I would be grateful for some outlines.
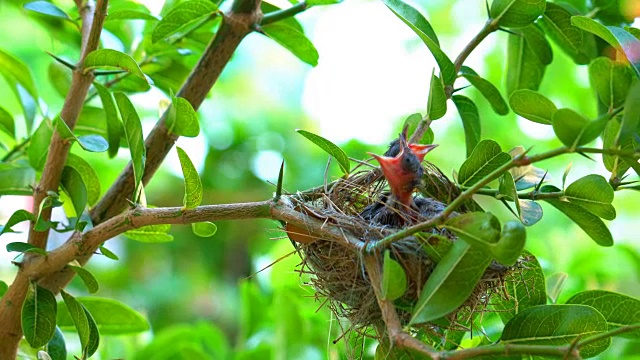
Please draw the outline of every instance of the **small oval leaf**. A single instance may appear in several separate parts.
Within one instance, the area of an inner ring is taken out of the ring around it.
[[[458,176],[458,181],[462,187],[469,187],[478,182],[493,171],[511,160],[511,156],[501,150],[499,144],[492,140],[483,140],[475,147],[471,155],[461,166]]]
[[[453,95],[451,98],[455,105],[460,115],[463,124],[467,154],[467,156],[470,156],[480,140],[481,136],[481,126],[479,112],[476,106],[471,99],[461,95]]]
[[[348,174],[350,171],[350,164],[349,159],[346,153],[339,147],[328,140],[318,135],[302,130],[297,129],[297,132],[312,142],[332,156],[338,161],[340,167],[344,173],[344,174]]]
[[[640,324],[640,300],[629,296],[609,291],[601,290],[590,290],[576,294],[567,300],[567,304],[580,304],[592,307],[599,311],[607,321],[610,330],[620,327],[628,325]],[[629,339],[640,340],[640,330],[637,330],[616,335]]]
[[[200,19],[205,16],[209,16],[219,11],[216,4],[210,1],[200,0],[191,0],[189,1],[184,1],[179,3],[167,13],[161,21],[155,27],[152,34],[152,42],[154,43],[165,38],[178,31],[182,28]]]
[[[115,68],[124,70],[140,78],[146,82],[146,77],[135,60],[127,54],[111,49],[99,49],[93,51],[86,56],[84,63],[84,67],[85,71],[97,68]]]
[[[185,192],[183,204],[186,209],[193,209],[200,205],[202,201],[202,183],[195,167],[184,150],[180,147],[176,147],[182,170],[185,184]]]
[[[603,315],[590,306],[580,305],[538,305],[524,310],[518,314],[506,324],[502,334],[501,341],[513,344],[559,345],[564,344],[569,344],[577,338],[584,338],[607,331],[607,324]],[[611,339],[607,338],[589,344],[580,348],[580,355],[585,358],[594,356],[606,350],[610,344]]]
[[[552,124],[553,120],[553,115],[557,109],[553,102],[538,92],[526,89],[521,89],[513,92],[509,99],[509,103],[513,111],[517,114],[531,121],[543,124]]]
[[[405,292],[407,288],[407,280],[405,271],[398,262],[391,258],[389,250],[386,250],[384,256],[382,279],[381,290],[383,299],[393,301],[401,297]]]
[[[113,299],[95,297],[78,297],[76,298],[86,309],[91,315],[100,332],[104,335],[114,335],[131,334],[143,332],[149,330],[149,325],[147,321],[142,315],[126,305]],[[74,324],[67,310],[61,307],[57,317],[57,322],[61,329],[66,330],[73,330]]]
[[[206,221],[208,222],[204,222],[192,223],[192,230],[194,234],[200,237],[210,237],[214,235],[217,231],[217,227],[218,226],[211,222]]]
[[[47,344],[53,337],[56,327],[56,323],[57,305],[54,294],[49,290],[32,283],[29,287],[26,297],[22,305],[21,318],[21,323],[24,336],[31,347],[38,348]]]

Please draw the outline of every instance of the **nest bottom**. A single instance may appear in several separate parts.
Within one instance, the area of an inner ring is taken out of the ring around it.
[[[371,327],[378,330],[382,324],[382,315],[359,252],[350,244],[344,244],[327,240],[318,240],[302,248],[300,252],[305,273],[311,273],[311,284],[316,290],[316,298],[325,298],[330,308],[338,318],[347,318],[355,330]],[[410,237],[392,244],[391,249],[391,257],[401,264],[407,276],[407,289],[404,295],[394,303],[402,324],[407,325],[412,315],[411,311],[418,299],[423,287],[436,265],[423,248],[423,242],[427,241],[431,244],[438,241],[453,241],[436,230],[431,233],[422,233],[418,238]],[[504,278],[520,266],[506,267],[493,262],[487,269],[466,302],[448,316],[450,328],[461,329],[468,329],[469,319],[475,313],[485,311],[491,295],[497,293],[503,294]],[[434,328],[433,324],[422,324],[421,327]],[[441,323],[437,328],[442,329]]]

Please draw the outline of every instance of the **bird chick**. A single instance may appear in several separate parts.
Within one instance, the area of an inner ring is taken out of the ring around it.
[[[426,154],[438,145],[423,145],[412,143],[407,143],[405,131],[392,143],[383,157],[370,153],[379,163],[383,173],[389,185],[390,193],[382,195],[379,201],[366,207],[360,215],[365,219],[382,225],[401,226],[408,222],[415,222],[425,216],[424,212],[426,208],[431,211],[434,204],[423,198],[413,198],[413,192],[420,183],[424,170],[421,164]]]

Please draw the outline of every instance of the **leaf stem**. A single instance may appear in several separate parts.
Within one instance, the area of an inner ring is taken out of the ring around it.
[[[456,71],[456,73],[459,72],[464,62],[471,53],[488,35],[494,32],[499,29],[498,22],[495,20],[489,19],[478,33],[467,45],[458,56],[455,61],[454,64]]]
[[[260,23],[260,25],[267,25],[287,18],[292,17],[306,10],[311,7],[304,1],[303,1],[295,5],[286,9],[275,11],[265,14]]]

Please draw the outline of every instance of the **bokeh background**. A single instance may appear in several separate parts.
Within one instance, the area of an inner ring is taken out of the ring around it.
[[[178,141],[198,167],[205,188],[204,205],[265,200],[272,196],[281,160],[285,161],[284,189],[293,192],[323,184],[328,156],[293,130],[303,128],[338,143],[354,158],[367,159],[366,151],[381,153],[396,135],[407,115],[426,110],[429,79],[436,64],[421,40],[379,1],[347,0],[339,5],[313,8],[297,16],[321,56],[317,68],[305,64],[265,36],[255,33],[247,36],[199,111],[202,133],[196,138],[183,138]],[[218,232],[213,238],[196,238],[188,227],[173,227],[174,242],[162,244],[141,243],[121,237],[109,241],[106,246],[120,257],[119,262],[95,256],[88,266],[102,284],[99,296],[116,298],[147,316],[153,330],[137,336],[104,336],[97,359],[187,359],[333,359],[356,357],[372,358],[376,343],[362,340],[355,334],[341,337],[348,325],[334,318],[295,267],[301,262],[276,222],[263,220],[217,222]],[[545,217],[528,231],[527,249],[537,256],[547,277],[568,274],[560,301],[586,289],[607,289],[640,298],[640,243],[637,231],[639,193],[620,190],[613,201],[619,216],[608,224],[617,243],[611,248],[599,247],[565,216],[543,203]],[[64,100],[50,80],[48,52],[71,59],[78,57],[77,38],[72,31],[51,32],[39,16],[21,9],[25,1],[0,0],[0,48],[29,64],[49,115],[58,113]],[[454,58],[487,20],[483,0],[409,2],[426,14],[449,57]],[[503,117],[494,114],[475,88],[461,92],[474,100],[480,109],[483,139],[496,139],[505,151],[516,146],[533,147],[534,154],[561,146],[550,127],[526,121],[512,113]],[[586,66],[577,66],[556,47],[540,91],[559,105],[595,118],[597,109],[594,94],[590,91]],[[438,147],[428,158],[451,177],[465,159],[464,136],[460,119],[450,102],[447,115],[432,125]],[[507,34],[498,32],[488,37],[465,63],[503,90]],[[174,151],[145,190],[150,204],[158,206],[180,206],[183,196],[181,170]],[[551,183],[559,187],[566,167],[571,164],[568,182],[593,172],[609,177],[602,165],[579,156],[562,156],[537,165],[549,172]],[[99,172],[102,191],[106,191],[128,160],[128,151],[123,148],[117,158],[110,161],[105,154],[81,153]],[[168,95],[155,88],[132,97],[147,133],[158,117],[160,102],[168,100]],[[145,25],[141,20],[109,25],[114,29],[102,37],[106,47],[129,51],[115,34],[134,33],[133,42]],[[31,206],[27,197],[3,196],[0,200],[0,224],[16,209]],[[640,351],[639,345],[617,340],[604,358],[631,358]],[[21,125],[19,103],[0,78],[0,105],[10,110]],[[0,280],[10,283],[16,271],[2,245],[0,252]],[[477,200],[504,221],[513,217],[498,201],[478,195]],[[188,61],[194,64],[204,46],[190,43]],[[148,0],[143,2],[155,15],[160,13],[164,1]],[[69,289],[73,295],[85,295],[85,288],[75,279]],[[2,242],[22,241],[22,234],[3,235]],[[72,0],[53,1],[63,9],[72,9]],[[336,164],[330,165],[329,178],[340,174]],[[67,342],[74,343],[76,336],[67,332]],[[57,233],[52,246],[64,241]],[[284,8],[288,3],[273,2]],[[24,136],[24,125],[17,132]]]

